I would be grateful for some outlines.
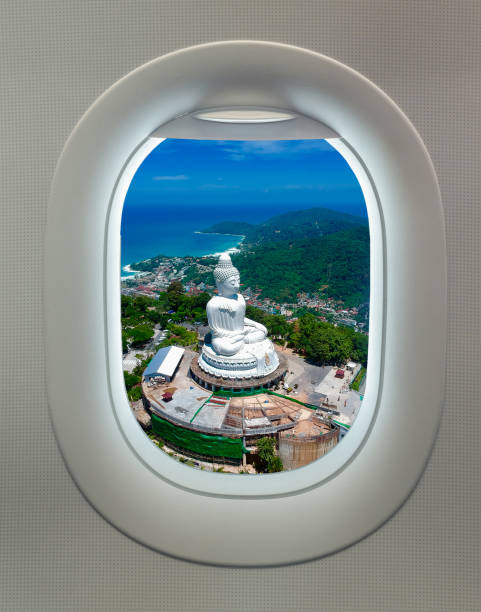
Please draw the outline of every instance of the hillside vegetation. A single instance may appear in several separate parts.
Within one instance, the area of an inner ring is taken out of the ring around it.
[[[261,297],[267,297],[279,302],[295,301],[298,292],[322,292],[328,297],[343,301],[346,306],[358,305],[369,300],[369,232],[367,227],[359,226],[350,229],[330,234],[321,238],[316,238],[268,243],[233,256],[233,263],[239,269],[243,286],[261,289]]]
[[[185,346],[196,344],[198,334],[185,328],[184,324],[195,322],[206,324],[205,306],[210,297],[207,293],[196,296],[189,296],[182,292],[182,286],[178,281],[174,281],[166,293],[162,293],[158,298],[121,296],[123,353],[130,349],[144,349],[148,347],[151,352],[150,356],[135,368],[131,374],[125,373],[126,386],[130,399],[138,399],[140,390],[133,391],[139,384],[142,373],[151,357],[158,348],[172,344]],[[365,366],[367,362],[368,337],[349,328],[336,326],[320,320],[311,314],[305,314],[296,321],[290,323],[284,316],[269,314],[258,308],[247,306],[246,316],[265,325],[270,337],[281,344],[286,343],[314,363],[340,365],[350,359],[360,362]],[[153,347],[152,339],[156,322],[168,332],[167,338]]]
[[[201,231],[208,233],[241,234],[245,236],[245,245],[256,245],[274,241],[281,241],[311,238],[316,238],[357,226],[367,226],[367,219],[360,217],[334,211],[324,208],[312,208],[304,210],[289,212],[281,215],[275,216],[260,224],[251,224],[232,221],[225,221],[211,226]]]

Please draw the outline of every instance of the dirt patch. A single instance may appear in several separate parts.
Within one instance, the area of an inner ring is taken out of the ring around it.
[[[295,399],[296,399],[304,403],[310,403],[309,400],[309,396],[306,392],[302,391],[300,391],[295,395]]]
[[[131,406],[134,414],[137,420],[144,430],[150,429],[151,424],[151,418],[149,414],[145,410],[143,406],[142,400],[132,403]]]
[[[304,420],[298,422],[294,428],[293,432],[295,435],[300,434],[311,435],[315,435],[319,433],[320,428],[314,423],[310,420]]]
[[[313,413],[312,410],[303,408],[301,408],[298,413],[299,415],[299,421],[303,421],[310,418],[311,417]]]

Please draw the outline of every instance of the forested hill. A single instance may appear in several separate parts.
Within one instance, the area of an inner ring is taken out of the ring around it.
[[[314,208],[305,210],[290,212],[273,217],[262,223],[254,225],[247,223],[232,221],[225,221],[211,226],[201,231],[207,233],[241,234],[246,236],[244,244],[259,245],[267,242],[314,238],[327,235],[357,226],[367,226],[368,220],[364,218],[323,208]]]
[[[369,300],[369,231],[367,226],[358,226],[324,236],[292,241],[269,242],[244,251],[232,257],[234,265],[239,269],[243,287],[258,288],[262,290],[261,296],[270,298],[280,302],[296,301],[297,292],[319,292],[321,289],[326,296],[343,301],[346,306],[355,306]]]

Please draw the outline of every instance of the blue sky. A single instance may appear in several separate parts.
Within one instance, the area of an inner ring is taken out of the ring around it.
[[[139,168],[132,182],[125,203],[126,207],[139,202],[144,206],[157,206],[161,202],[175,207],[179,210],[190,208],[195,201],[196,206],[230,204],[237,208],[240,204],[254,212],[259,205],[278,204],[283,209],[290,208],[299,209],[319,206],[365,216],[366,212],[362,193],[355,177],[346,162],[325,140],[274,141],[212,141],[168,139],[155,148]]]

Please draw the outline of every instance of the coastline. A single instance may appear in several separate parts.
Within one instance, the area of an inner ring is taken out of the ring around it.
[[[207,254],[200,257],[208,257],[219,256],[223,253],[233,254],[241,252],[241,248],[242,244],[246,237],[245,235],[235,234],[223,234],[219,232],[202,232],[198,231],[194,233],[203,234],[221,235],[232,236],[237,236],[241,238],[237,245],[229,248],[223,251],[212,253]]]
[[[245,239],[246,235],[228,233],[216,232],[210,232],[196,231],[192,232],[196,234],[209,235],[217,235],[234,236],[238,236],[242,238],[242,240]]]
[[[131,266],[133,264],[127,264],[121,268],[122,271],[127,272],[131,275],[127,276],[121,276],[121,280],[124,280],[134,278],[138,276],[144,276],[149,273],[148,272],[140,271],[132,269]]]
[[[220,251],[197,256],[199,259],[211,257],[218,257],[223,253],[233,254],[240,253],[242,244],[246,237],[245,235],[228,233],[227,235],[219,232],[207,232],[195,231],[192,233],[208,235],[220,235],[231,236],[240,238],[236,246]],[[121,276],[121,281],[147,275],[149,272],[135,270],[130,267],[134,264],[127,264],[121,268],[121,271],[129,273],[129,276]],[[177,255],[173,256],[164,255],[165,258],[184,257],[191,257],[187,254],[182,256]],[[151,257],[141,261],[147,261],[153,257]]]

